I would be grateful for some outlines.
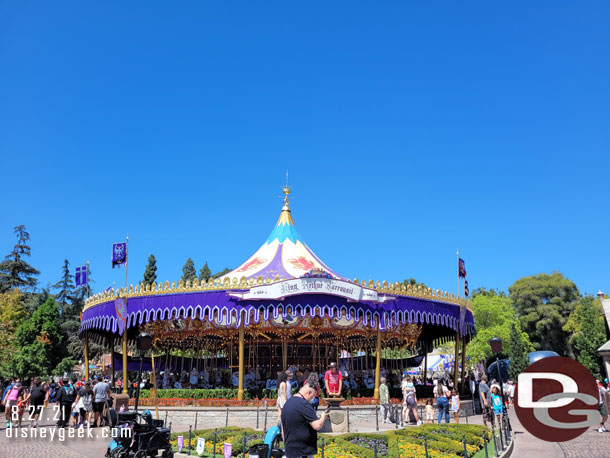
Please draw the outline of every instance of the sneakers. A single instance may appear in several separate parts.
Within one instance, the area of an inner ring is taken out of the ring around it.
[[[599,429],[598,427],[598,432],[602,433],[606,430],[605,429],[604,430],[601,426]]]
[[[604,424],[602,424],[600,430],[601,428],[602,432],[607,432],[608,430],[606,429]]]
[[[422,422],[421,420],[417,422],[417,426],[419,426],[423,423]]]

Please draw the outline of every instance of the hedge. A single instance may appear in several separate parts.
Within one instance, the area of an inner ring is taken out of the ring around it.
[[[237,399],[238,389],[160,389],[156,391],[158,399],[169,398],[178,398],[201,399]],[[147,389],[140,390],[140,398],[152,398],[151,390]],[[244,399],[249,401],[250,397],[248,392],[244,392]]]

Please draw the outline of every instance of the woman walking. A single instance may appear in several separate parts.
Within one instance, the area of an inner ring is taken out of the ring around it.
[[[441,380],[438,380],[436,386],[434,390],[434,396],[436,400],[438,412],[438,423],[439,425],[444,414],[445,417],[445,423],[450,423],[449,408],[448,397],[450,394],[447,387],[443,384]]]
[[[46,384],[47,383],[43,383],[40,377],[34,377],[32,385],[30,391],[26,399],[32,407],[32,421],[30,425],[31,428],[36,428],[38,420],[48,396],[48,388]]]

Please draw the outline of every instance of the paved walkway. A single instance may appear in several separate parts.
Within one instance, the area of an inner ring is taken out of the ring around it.
[[[104,456],[110,438],[106,437],[108,429],[95,428],[90,431],[92,437],[64,437],[63,441],[57,435],[57,430],[55,426],[53,404],[45,412],[45,418],[37,429],[38,437],[20,437],[29,434],[28,422],[24,420],[24,427],[20,429],[13,429],[10,437],[5,427],[0,427],[0,458],[37,458],[41,457],[58,458],[70,458],[74,457],[99,458]],[[540,440],[528,433],[519,422],[513,410],[510,410],[510,417],[515,439],[515,447],[512,456],[516,458],[532,457],[537,458],[610,458],[610,433],[600,433],[593,429],[576,439],[565,443],[551,443]],[[351,432],[376,432],[375,422],[351,425]],[[461,419],[461,423],[482,424],[481,415]],[[395,429],[395,425],[379,423],[379,428],[381,432]],[[188,430],[188,426],[184,427],[174,425],[173,431]],[[46,433],[46,437],[40,437],[43,429]],[[0,425],[5,422],[0,418]]]

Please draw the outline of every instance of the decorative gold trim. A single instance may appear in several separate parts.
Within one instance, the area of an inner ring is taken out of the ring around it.
[[[130,285],[125,295],[122,287],[117,290],[113,289],[93,295],[85,301],[84,311],[101,303],[109,302],[120,297],[130,298],[135,297],[156,296],[166,294],[191,293],[206,291],[242,289],[246,289],[255,285],[270,284],[283,280],[277,277],[272,280],[268,278],[264,280],[261,275],[256,279],[247,280],[245,276],[230,278],[225,276],[223,281],[210,279],[208,283],[197,281],[184,283],[181,279],[176,287],[176,282],[172,282],[171,287],[169,281],[154,283],[145,287],[141,284],[134,286]],[[368,283],[362,280],[361,285],[375,290],[380,293],[433,300],[466,307],[471,312],[473,311],[472,304],[469,300],[451,293],[441,291],[437,289],[424,288],[420,285],[416,286],[408,285],[398,282],[392,283],[369,280]],[[359,284],[358,278],[350,283]]]

